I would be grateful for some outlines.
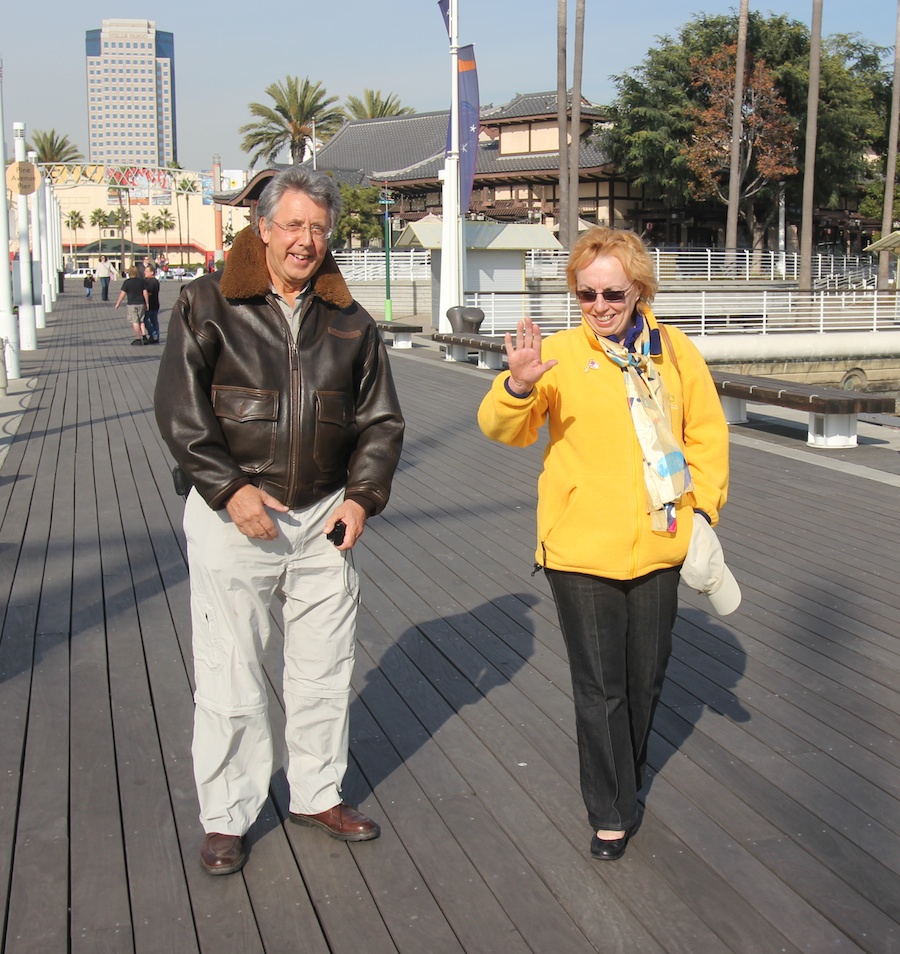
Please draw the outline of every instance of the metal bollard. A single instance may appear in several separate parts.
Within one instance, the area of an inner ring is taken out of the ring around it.
[[[5,356],[5,349],[7,342],[6,338],[0,337],[0,397],[6,397],[7,393],[8,381]]]

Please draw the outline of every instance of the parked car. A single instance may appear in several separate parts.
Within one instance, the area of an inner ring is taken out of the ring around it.
[[[83,278],[89,274],[93,275],[95,271],[94,269],[87,267],[78,267],[74,271],[66,273],[66,275],[75,278]]]

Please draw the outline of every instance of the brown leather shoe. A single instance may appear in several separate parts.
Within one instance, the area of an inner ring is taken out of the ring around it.
[[[321,813],[309,815],[290,812],[290,821],[300,825],[321,828],[333,837],[345,841],[363,841],[377,838],[380,834],[380,828],[377,823],[355,809],[341,803]]]
[[[201,862],[205,870],[212,875],[225,875],[239,871],[245,864],[247,857],[243,836],[215,833],[208,833],[205,837],[200,852]]]

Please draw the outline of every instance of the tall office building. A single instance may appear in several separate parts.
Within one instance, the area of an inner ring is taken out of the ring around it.
[[[89,157],[91,162],[119,165],[165,166],[177,158],[174,51],[174,35],[169,32],[157,31],[153,21],[126,19],[103,19],[101,29],[86,31],[86,60],[89,126]]]

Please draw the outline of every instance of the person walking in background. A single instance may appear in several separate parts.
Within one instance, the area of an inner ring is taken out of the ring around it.
[[[143,326],[144,315],[148,309],[149,302],[145,280],[138,277],[137,267],[133,266],[128,269],[128,276],[123,283],[115,306],[117,310],[124,299],[126,303],[126,311],[128,319],[131,323],[135,339],[130,344],[137,346],[148,343],[149,339]]]
[[[96,270],[96,274],[101,286],[101,301],[109,301],[109,287],[111,279],[114,277],[114,271],[106,256],[101,254]]]
[[[195,689],[193,757],[202,828],[201,863],[211,876],[237,872],[247,859],[245,835],[266,802],[275,761],[267,704],[269,689],[260,659],[271,636],[271,602],[279,600],[283,622],[285,735],[291,823],[319,828],[341,841],[367,841],[380,835],[379,824],[344,802],[341,790],[349,756],[349,706],[360,586],[352,552],[369,519],[385,507],[400,454],[404,426],[383,342],[370,315],[353,299],[327,247],[341,208],[340,192],[332,177],[300,167],[290,167],[272,178],[258,200],[258,225],[239,232],[224,270],[197,278],[184,288],[171,314],[155,392],[156,417],[162,437],[193,487],[186,500],[184,522],[190,571]]]
[[[88,271],[83,280],[83,285],[85,289],[85,299],[92,299],[92,291],[95,280],[93,272]]]
[[[510,370],[498,376],[479,408],[478,419],[484,435],[506,444],[523,447],[534,443],[545,421],[550,433],[538,486],[536,567],[547,572],[568,654],[573,688],[582,793],[592,831],[590,854],[601,861],[620,859],[640,820],[638,794],[644,781],[648,739],[671,650],[679,576],[698,519],[716,524],[728,486],[728,430],[715,387],[700,352],[679,329],[659,326],[650,308],[657,286],[652,260],[636,233],[595,227],[575,243],[567,269],[567,284],[582,306],[582,325],[542,340],[539,326],[526,318],[504,339]]]
[[[156,269],[152,264],[148,264],[145,269],[144,283],[146,287],[148,307],[144,319],[144,325],[148,339],[148,343],[153,344],[159,343],[159,325],[158,318],[160,307],[159,297],[160,285],[156,277]]]

